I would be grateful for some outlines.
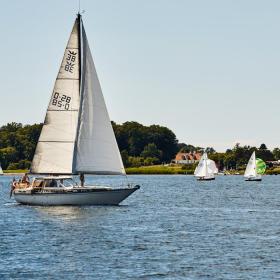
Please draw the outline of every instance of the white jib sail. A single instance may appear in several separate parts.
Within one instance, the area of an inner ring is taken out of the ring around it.
[[[79,104],[79,49],[78,26],[78,20],[76,20],[69,39],[55,84],[54,88],[47,111],[44,123],[32,163],[31,168],[31,173],[47,173],[72,174],[72,169],[74,146],[77,128]]]
[[[3,173],[3,171],[1,165],[0,166],[0,175],[4,174]]]
[[[218,168],[216,166],[215,162],[212,160],[208,159],[207,162],[208,168],[208,172],[212,174],[217,174],[218,172]]]
[[[75,150],[73,170],[77,173],[81,172],[85,173],[100,174],[125,174],[125,171],[119,150],[107,110],[102,92],[88,43],[85,31],[81,21],[82,53],[82,60],[81,64],[82,68],[81,91],[81,101],[79,123],[77,138],[77,142]]]
[[[249,177],[255,177],[257,176],[256,165],[256,160],[255,153],[254,151],[250,158],[247,165],[244,175],[244,177],[248,178]]]

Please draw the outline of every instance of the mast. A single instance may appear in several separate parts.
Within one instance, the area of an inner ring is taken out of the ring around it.
[[[207,158],[207,153],[205,153],[205,158],[204,159],[206,167],[206,171],[205,176],[206,178],[208,174],[208,167],[207,162],[208,156]]]
[[[75,167],[74,165],[76,160],[77,148],[77,142],[79,131],[80,123],[80,119],[82,103],[82,57],[82,40],[81,31],[82,25],[81,23],[82,17],[80,13],[80,1],[79,3],[79,10],[77,14],[77,20],[76,18],[77,24],[77,28],[78,30],[77,34],[78,40],[79,68],[79,92],[80,100],[78,117],[75,140],[73,153],[72,168],[72,174],[77,174],[76,170],[75,172]]]
[[[79,91],[81,88],[81,62],[82,64],[81,57],[81,18],[80,9],[77,15],[77,19],[78,33],[78,44],[79,60],[79,79],[80,83],[79,84]]]

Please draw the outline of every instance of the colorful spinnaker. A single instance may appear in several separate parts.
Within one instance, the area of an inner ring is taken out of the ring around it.
[[[266,169],[266,165],[264,161],[262,159],[256,158],[256,164],[257,174],[263,175],[264,174]]]

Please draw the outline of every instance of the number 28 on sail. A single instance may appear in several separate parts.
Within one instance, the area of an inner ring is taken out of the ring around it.
[[[32,163],[30,172],[35,175],[32,182],[23,182],[13,183],[13,192],[16,202],[33,205],[117,205],[127,197],[139,188],[139,186],[128,186],[124,188],[116,188],[92,186],[84,186],[84,174],[102,174],[106,175],[126,174],[111,124],[87,39],[81,15],[78,14],[71,33],[56,80]],[[81,186],[75,183],[71,176],[80,174]]]

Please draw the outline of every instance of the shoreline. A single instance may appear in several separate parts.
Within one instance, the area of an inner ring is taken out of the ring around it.
[[[190,166],[172,165],[153,165],[149,166],[131,167],[125,168],[125,170],[127,175],[193,175],[194,173],[194,168]],[[28,170],[20,169],[18,170],[4,170],[4,176],[22,176],[26,173],[29,173]],[[232,170],[230,171],[226,171],[225,175],[220,174],[217,176],[224,176],[233,175],[235,176],[240,175],[244,175],[244,170]],[[264,175],[280,175],[280,168],[274,168],[272,169],[267,169]]]

